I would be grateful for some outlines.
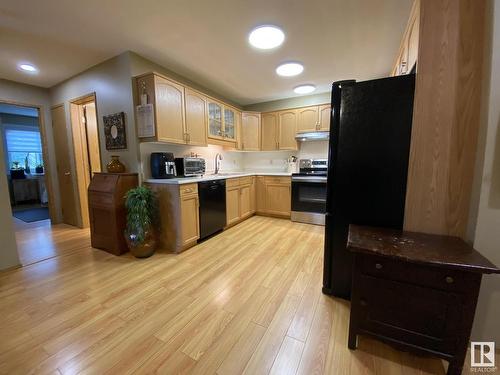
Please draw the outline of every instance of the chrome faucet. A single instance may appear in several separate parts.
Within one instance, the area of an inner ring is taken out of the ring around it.
[[[220,164],[223,158],[221,154],[219,153],[217,153],[215,157],[215,170],[214,174],[218,174],[220,170]]]

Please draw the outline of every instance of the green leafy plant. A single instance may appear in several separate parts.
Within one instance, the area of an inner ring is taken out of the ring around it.
[[[157,200],[155,195],[148,187],[141,186],[128,191],[125,196],[126,201],[125,204],[127,211],[127,228],[126,230],[129,238],[138,244],[142,244],[144,242],[146,232],[150,230],[153,223],[155,223],[157,216]]]

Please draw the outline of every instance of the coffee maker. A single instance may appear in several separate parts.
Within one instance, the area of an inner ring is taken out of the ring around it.
[[[175,159],[173,153],[163,152],[155,152],[151,153],[150,160],[151,172],[152,178],[157,179],[164,179],[173,178],[177,176],[176,172]]]

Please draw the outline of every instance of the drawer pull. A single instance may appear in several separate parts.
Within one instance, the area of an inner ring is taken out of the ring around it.
[[[192,192],[192,189],[185,189],[185,192],[188,193]]]
[[[363,299],[360,300],[360,304],[362,307],[366,307],[367,306],[367,302]]]
[[[455,281],[454,280],[453,277],[449,276],[448,275],[445,279],[446,283],[451,284]]]
[[[376,263],[375,266],[376,269],[382,269],[383,268],[382,264],[378,263]]]

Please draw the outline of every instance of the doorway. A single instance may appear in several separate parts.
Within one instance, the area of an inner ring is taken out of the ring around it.
[[[0,130],[3,149],[3,162],[5,167],[12,212],[16,227],[23,227],[33,223],[50,224],[50,214],[49,205],[51,204],[50,181],[46,172],[46,161],[48,157],[43,126],[43,121],[38,107],[28,106],[2,102],[0,106]]]
[[[96,98],[94,93],[74,100],[70,102],[70,116],[74,149],[77,189],[79,201],[79,208],[81,215],[81,227],[89,227],[88,199],[87,190],[94,173],[102,172],[101,163],[99,133],[97,118]]]

